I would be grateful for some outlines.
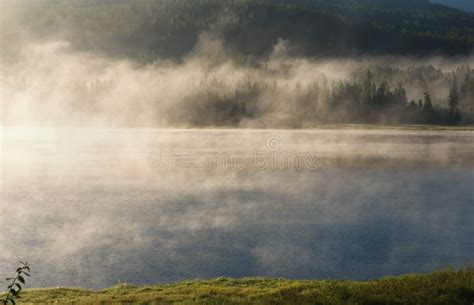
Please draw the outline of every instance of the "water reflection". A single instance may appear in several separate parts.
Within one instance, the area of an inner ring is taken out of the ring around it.
[[[473,162],[474,134],[470,132],[373,131],[328,130],[310,131],[238,131],[68,130],[33,130],[3,129],[2,134],[2,179],[0,244],[7,245],[0,255],[0,271],[4,272],[20,258],[28,259],[35,267],[34,286],[77,285],[91,287],[101,287],[121,282],[142,283],[165,282],[191,278],[262,276],[301,278],[339,278],[362,279],[474,263],[472,256],[474,249],[472,217],[474,213],[472,182],[474,178]],[[245,152],[266,149],[268,138],[276,135],[281,139],[281,150],[315,153],[320,161],[318,169],[264,169],[230,170],[175,168],[160,171],[150,167],[147,159],[158,145],[165,145],[169,151],[214,153],[218,151]]]

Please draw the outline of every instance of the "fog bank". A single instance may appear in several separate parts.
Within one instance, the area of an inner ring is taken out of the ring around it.
[[[335,86],[342,81],[360,81],[371,69],[375,82],[386,82],[393,87],[404,85],[408,98],[418,100],[426,90],[432,94],[435,104],[445,105],[447,93],[452,85],[453,77],[459,75],[460,81],[471,75],[474,62],[473,57],[416,59],[388,57],[343,59],[296,58],[288,55],[291,48],[288,42],[280,40],[269,57],[247,64],[235,60],[225,52],[220,40],[210,34],[203,34],[191,55],[180,61],[161,60],[145,65],[126,60],[112,59],[89,52],[80,52],[74,49],[65,41],[55,41],[25,44],[20,50],[18,60],[0,62],[0,84],[2,116],[2,125],[160,127],[173,127],[229,125],[243,127],[291,126],[291,120],[298,120],[300,111],[311,111],[336,117],[340,115],[332,110],[329,99]]]

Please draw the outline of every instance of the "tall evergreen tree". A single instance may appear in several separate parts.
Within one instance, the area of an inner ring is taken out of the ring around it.
[[[455,123],[459,121],[460,119],[460,114],[458,106],[459,106],[460,98],[458,91],[454,88],[453,87],[450,91],[448,98],[449,115],[451,123]]]
[[[423,110],[428,111],[434,110],[433,109],[433,107],[431,95],[427,92],[425,92],[424,95],[424,99]]]
[[[448,104],[450,112],[458,111],[458,109],[460,98],[458,91],[454,88],[453,87],[450,91],[448,98]]]

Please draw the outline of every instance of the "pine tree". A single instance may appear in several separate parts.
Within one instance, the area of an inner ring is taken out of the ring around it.
[[[418,101],[418,110],[422,110],[423,108],[423,102],[420,98]]]
[[[455,113],[453,112],[458,111],[459,101],[460,103],[460,97],[458,91],[454,88],[453,87],[450,91],[448,99],[448,104],[450,113]]]
[[[424,95],[424,101],[423,110],[430,111],[433,109],[432,99],[430,94],[427,92],[425,92]]]
[[[460,113],[458,108],[460,100],[460,97],[458,91],[454,88],[453,87],[450,91],[448,99],[449,115],[449,117],[452,123],[458,122],[460,119]]]

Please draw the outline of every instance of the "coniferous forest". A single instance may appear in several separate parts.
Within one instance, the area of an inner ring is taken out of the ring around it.
[[[210,72],[199,76],[189,88],[193,89],[165,110],[157,106],[157,116],[163,116],[146,125],[197,126],[244,126],[251,122],[260,122],[250,126],[308,126],[324,123],[448,124],[467,124],[473,122],[474,96],[474,71],[469,57],[474,46],[474,15],[456,9],[422,0],[201,0],[197,1],[175,0],[90,0],[76,1],[54,0],[26,0],[20,2],[5,0],[2,4],[2,38],[6,41],[0,53],[3,62],[18,62],[25,44],[35,39],[43,41],[67,41],[71,52],[88,52],[116,60],[128,60],[143,68],[164,61],[171,65],[185,64],[189,58],[203,57],[212,58],[214,67],[228,61],[240,67],[256,69],[267,75],[285,73],[284,63],[276,70],[269,67],[280,45],[284,45],[285,58],[317,60],[350,58],[356,61],[373,57],[380,58],[369,65],[362,65],[342,79],[326,78],[287,81],[292,77],[256,77],[248,75],[232,80],[233,85]],[[118,86],[112,77],[107,78],[90,76],[86,79],[74,80],[67,90],[76,94],[68,105],[79,112],[98,111],[101,96],[98,92],[106,92]],[[196,47],[202,44],[203,36],[212,38],[211,45],[217,41],[219,54],[225,54],[224,59],[214,54],[215,48],[207,46],[196,55]],[[433,57],[451,58],[458,64],[440,68],[426,59]],[[10,80],[17,88],[30,83],[29,76],[23,75]],[[398,67],[396,58],[411,58],[410,64]],[[152,107],[160,102],[159,94],[149,101]]]
[[[295,45],[299,55],[314,56],[351,56],[361,54],[420,54],[448,54],[452,55],[469,54],[474,46],[474,18],[471,14],[424,0],[205,0],[192,1],[182,0],[27,0],[21,1],[5,0],[2,8],[4,31],[11,35],[26,35],[18,27],[6,26],[15,23],[25,26],[35,38],[60,37],[72,42],[77,48],[102,52],[117,56],[125,56],[144,61],[152,61],[159,57],[179,58],[191,52],[200,34],[206,31],[213,31],[223,39],[227,50],[237,56],[262,56],[269,53],[278,39],[288,40]]]

